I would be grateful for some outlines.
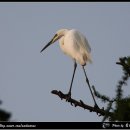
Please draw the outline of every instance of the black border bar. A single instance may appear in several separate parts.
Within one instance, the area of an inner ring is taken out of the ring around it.
[[[26,129],[24,128],[29,129],[123,129],[121,128],[126,129],[130,129],[130,122],[102,122],[104,123],[100,122],[0,122],[0,129]]]

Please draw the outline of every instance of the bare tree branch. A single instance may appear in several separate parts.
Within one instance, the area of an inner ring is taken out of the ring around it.
[[[110,112],[105,111],[104,108],[100,109],[95,107],[90,106],[84,103],[82,100],[78,101],[74,99],[70,98],[71,99],[68,99],[66,94],[64,94],[60,91],[54,90],[53,89],[51,93],[57,95],[62,99],[60,100],[65,99],[66,99],[66,101],[70,102],[71,105],[76,107],[77,106],[81,107],[90,111],[91,112],[96,112],[98,116],[99,113],[99,116],[103,116],[107,114],[108,115],[112,115],[112,113]]]

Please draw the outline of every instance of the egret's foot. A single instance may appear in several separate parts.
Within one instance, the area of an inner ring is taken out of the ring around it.
[[[95,109],[100,109],[96,103],[94,106]]]
[[[71,99],[71,92],[68,92],[68,94],[66,94],[66,101],[70,101],[68,100]]]

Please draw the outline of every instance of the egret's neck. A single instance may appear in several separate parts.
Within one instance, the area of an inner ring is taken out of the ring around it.
[[[62,36],[59,40],[60,46],[64,45],[64,36]]]

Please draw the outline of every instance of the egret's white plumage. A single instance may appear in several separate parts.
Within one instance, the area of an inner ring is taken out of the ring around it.
[[[95,100],[94,96],[92,92],[91,87],[88,80],[85,70],[84,66],[85,66],[87,62],[91,62],[92,61],[91,58],[90,54],[91,50],[90,46],[85,36],[80,32],[74,29],[61,29],[59,30],[58,30],[52,39],[41,51],[42,52],[44,50],[53,43],[59,39],[59,43],[61,48],[63,52],[71,57],[74,61],[74,69],[72,78],[70,87],[69,92],[67,95],[69,99],[71,96],[71,91],[74,77],[77,66],[77,65],[76,61],[77,62],[81,65],[82,65],[84,73],[86,78],[86,82],[87,82],[91,93],[96,107],[98,107]]]
[[[90,46],[85,36],[80,32],[74,29],[69,30],[67,29],[62,29],[58,31],[57,31],[56,35],[57,34],[59,38],[59,43],[61,48],[64,53],[68,55],[79,63],[79,64],[84,65],[85,65],[87,61],[91,62],[92,61],[91,58],[90,54],[91,50]]]

